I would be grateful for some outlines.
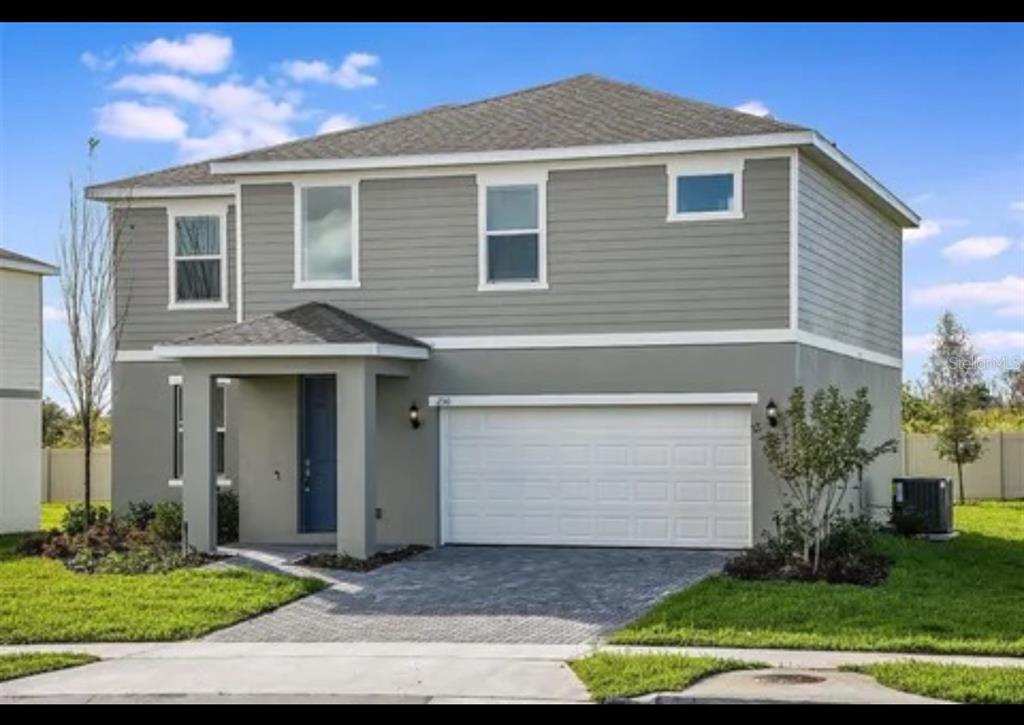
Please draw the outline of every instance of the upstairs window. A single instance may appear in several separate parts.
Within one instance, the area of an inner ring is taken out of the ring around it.
[[[742,177],[743,165],[741,161],[724,163],[698,162],[672,164],[668,165],[669,183],[669,200],[668,221],[688,221],[742,218]]]
[[[357,185],[296,186],[296,200],[295,288],[321,288],[358,287],[358,214]]]
[[[505,181],[497,178],[492,179],[480,179],[480,209],[481,227],[479,288],[483,290],[504,290],[546,288],[546,241],[545,237],[546,189],[545,180],[540,178],[509,179]]]
[[[227,305],[226,298],[227,275],[226,262],[226,212],[216,213],[193,213],[183,210],[177,213],[172,209],[169,213],[171,244],[169,308],[210,307],[222,307]]]

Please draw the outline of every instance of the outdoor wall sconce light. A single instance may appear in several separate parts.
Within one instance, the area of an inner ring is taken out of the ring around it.
[[[766,417],[770,427],[775,427],[778,425],[779,415],[778,409],[773,399],[770,399],[766,407]]]
[[[418,407],[414,402],[409,409],[409,418],[412,429],[418,429],[421,425],[421,421]]]

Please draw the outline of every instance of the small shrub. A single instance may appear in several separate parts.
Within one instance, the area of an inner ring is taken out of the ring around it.
[[[765,539],[727,563],[724,570],[727,575],[741,579],[760,580],[821,581],[872,586],[883,582],[887,577],[891,561],[874,550],[875,526],[867,517],[836,517],[831,522],[829,535],[822,543],[817,567],[794,552],[793,541],[796,537],[791,531],[792,521],[785,517],[776,517],[777,533]]]
[[[153,505],[145,500],[140,502],[128,502],[128,512],[123,517],[125,525],[134,528],[144,530],[148,529],[155,516],[155,510]]]
[[[92,573],[133,575],[166,573],[182,568],[199,566],[206,563],[207,559],[193,550],[184,555],[175,547],[165,544],[159,544],[153,547],[130,549],[124,552],[115,552],[94,561]]]
[[[49,532],[35,532],[24,537],[19,541],[16,547],[17,553],[27,556],[41,556],[44,548],[50,536]]]
[[[174,501],[161,501],[155,505],[153,520],[150,525],[150,529],[159,540],[170,543],[180,543],[181,539],[183,515],[181,503]]]
[[[225,544],[238,541],[239,537],[239,497],[233,490],[223,490],[218,492],[217,501],[217,522],[218,526],[217,539],[217,544]]]
[[[84,533],[86,525],[85,507],[83,503],[75,503],[67,506],[62,518],[62,528],[66,533],[74,535]],[[90,519],[93,525],[106,524],[112,518],[110,510],[104,507],[92,506]]]

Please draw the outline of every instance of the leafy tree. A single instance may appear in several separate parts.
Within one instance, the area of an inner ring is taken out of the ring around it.
[[[71,418],[62,406],[51,399],[45,398],[42,405],[42,438],[44,447],[55,447],[61,445],[71,425]]]
[[[1013,409],[1024,409],[1024,362],[1022,362],[1015,368],[1011,368],[1004,373],[1002,377],[1004,383],[1007,389],[1006,396],[1006,404]]]
[[[808,407],[803,387],[794,388],[785,410],[780,410],[776,427],[764,429],[759,438],[772,472],[783,482],[784,512],[776,518],[788,528],[782,538],[795,540],[801,550],[795,554],[817,574],[823,543],[827,541],[832,526],[841,516],[841,506],[852,479],[881,455],[897,451],[897,439],[890,439],[872,447],[865,447],[862,442],[870,418],[871,408],[866,387],[858,389],[852,397],[844,397],[836,386],[815,392]],[[759,424],[755,429],[759,433],[762,429]]]
[[[910,383],[903,383],[901,394],[903,429],[909,432],[922,433],[930,433],[936,431],[940,422],[940,414],[933,402],[924,394],[915,394]]]
[[[949,310],[940,317],[936,330],[935,345],[930,357],[927,369],[930,395],[941,415],[937,438],[936,449],[941,458],[955,463],[957,469],[959,502],[964,503],[963,466],[977,460],[984,450],[978,432],[977,418],[973,413],[980,408],[979,388],[985,387],[980,375],[980,362],[971,342],[967,331]]]

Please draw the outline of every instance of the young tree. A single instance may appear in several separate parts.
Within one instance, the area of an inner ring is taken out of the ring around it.
[[[71,420],[66,411],[57,403],[49,398],[44,398],[42,405],[42,441],[44,447],[54,447],[60,445],[65,439],[71,424]]]
[[[866,388],[860,388],[849,398],[842,396],[836,386],[815,392],[808,410],[803,387],[794,388],[787,407],[779,412],[777,426],[765,429],[760,438],[770,468],[783,484],[785,516],[781,519],[793,528],[790,532],[800,543],[799,557],[817,574],[822,544],[827,540],[833,521],[841,514],[841,506],[852,479],[881,455],[897,450],[897,439],[889,439],[874,447],[866,447],[861,443],[870,419],[871,407]]]
[[[980,362],[966,330],[948,309],[940,318],[937,325],[935,344],[927,366],[927,375],[930,396],[941,414],[936,449],[941,458],[955,463],[957,470],[959,503],[964,503],[963,466],[977,460],[981,455],[983,448],[977,429],[977,423],[972,413],[982,401],[979,390],[986,390],[980,374]]]
[[[69,181],[69,197],[66,217],[58,241],[57,256],[60,269],[60,288],[67,325],[67,349],[47,348],[47,355],[56,378],[71,405],[71,419],[80,432],[84,456],[84,502],[87,525],[91,514],[92,452],[97,442],[99,422],[109,408],[114,354],[119,338],[128,304],[127,298],[115,305],[115,279],[123,251],[120,240],[119,215],[107,215],[94,204],[86,201],[81,188],[72,177]],[[91,164],[98,140],[89,139],[89,166],[91,178]]]

